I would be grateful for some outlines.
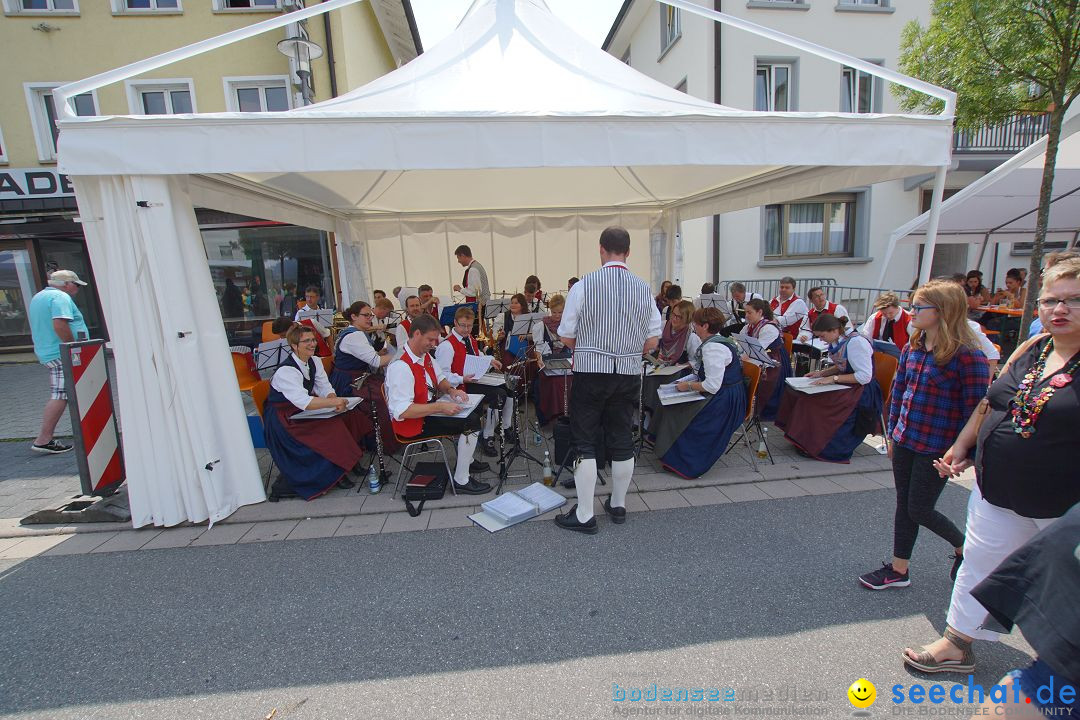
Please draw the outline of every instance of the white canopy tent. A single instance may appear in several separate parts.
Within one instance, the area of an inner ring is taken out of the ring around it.
[[[951,116],[746,112],[714,105],[661,85],[590,45],[552,17],[542,0],[486,0],[477,4],[451,37],[402,68],[334,100],[283,113],[74,118],[69,112],[61,124],[60,168],[73,178],[114,347],[134,526],[223,518],[238,506],[263,497],[227,353],[225,335],[192,207],[202,206],[335,231],[345,300],[365,297],[374,277],[381,285],[458,281],[450,252],[458,243],[470,244],[493,273],[494,287],[509,286],[547,264],[582,273],[597,266],[596,240],[601,228],[617,221],[632,230],[631,264],[637,272],[657,279],[670,269],[678,221],[939,170],[950,163]],[[331,1],[58,89],[62,108],[77,94],[356,0]],[[952,95],[862,61],[819,49],[822,54],[943,97],[951,114]],[[746,28],[786,43],[794,39],[755,26]],[[692,5],[720,22],[745,23]]]
[[[942,203],[936,243],[982,244],[979,260],[973,267],[980,267],[988,243],[1033,242],[1045,157],[1047,138],[1043,137],[1001,165],[953,195]],[[1080,113],[1073,112],[1064,122],[1056,162],[1046,242],[1062,242],[1075,245],[1080,228]],[[883,266],[882,276],[897,242],[926,243],[930,213],[926,212],[895,230],[890,237]]]

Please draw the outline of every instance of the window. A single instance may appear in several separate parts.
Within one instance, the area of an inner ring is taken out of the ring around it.
[[[888,0],[838,0],[838,5],[859,6],[865,6],[888,7]]]
[[[52,13],[75,14],[79,12],[78,0],[4,0],[4,9],[7,14],[30,13]]]
[[[182,9],[180,0],[113,0],[114,7],[113,9],[115,13],[138,12],[152,12],[156,11],[171,12],[181,11]]]
[[[287,77],[282,76],[247,78],[225,78],[228,110],[242,112],[286,111],[290,109],[291,103]]]
[[[193,85],[191,80],[155,80],[153,81],[128,81],[129,108],[132,114],[155,115],[191,113],[195,112]]]
[[[281,4],[280,0],[215,0],[214,10],[274,10],[279,9]]]
[[[854,243],[856,198],[852,195],[835,195],[794,203],[769,205],[764,208],[764,223],[765,255],[767,259],[798,258],[811,256],[830,257],[848,257],[853,255]]]
[[[629,46],[626,51],[621,58],[621,62],[627,65],[631,65],[631,49]]]
[[[789,64],[757,63],[755,86],[755,101],[754,110],[759,111],[791,111],[791,91],[793,71],[793,66]]]
[[[688,85],[687,82],[687,78],[683,78],[674,88],[676,90],[683,93],[687,93],[687,89]]]
[[[881,112],[881,84],[880,79],[863,71],[856,70],[850,67],[844,67],[842,71],[842,79],[840,105],[840,112],[857,113],[874,113]]]
[[[661,4],[660,8],[661,18],[661,28],[660,51],[662,56],[681,35],[681,11],[671,6]]]
[[[57,125],[57,110],[51,93],[59,84],[38,84],[28,83],[24,85],[40,161],[45,162],[55,161],[57,142],[59,131]],[[84,93],[73,98],[76,115],[85,117],[97,115],[97,101],[94,93]]]

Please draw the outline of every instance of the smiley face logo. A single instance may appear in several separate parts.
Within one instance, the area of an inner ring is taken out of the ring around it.
[[[864,709],[872,705],[876,699],[876,689],[874,685],[864,678],[860,678],[851,685],[848,689],[848,699],[855,708]]]

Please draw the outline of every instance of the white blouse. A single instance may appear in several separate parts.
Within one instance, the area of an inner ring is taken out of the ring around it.
[[[765,348],[770,347],[780,336],[780,330],[777,326],[770,323],[762,326],[757,336],[755,336]],[[745,336],[750,336],[750,326],[748,323],[740,330],[739,334]]]
[[[389,412],[392,418],[400,421],[403,413],[414,403],[414,374],[404,359],[398,359],[388,365],[386,371],[385,387],[387,394]],[[433,364],[437,386],[446,376],[439,363],[432,360]],[[423,358],[415,356],[406,344],[402,352],[408,354],[413,363],[423,367]],[[425,370],[426,383],[431,381]]]
[[[861,385],[865,385],[870,382],[873,377],[873,345],[864,335],[856,334],[847,342],[847,369],[840,374],[853,374],[857,383]]]
[[[346,334],[341,340],[339,344],[339,350],[355,357],[363,362],[367,363],[372,369],[377,370],[380,366],[380,361],[379,356],[372,346],[365,332],[357,330]]]
[[[281,393],[290,402],[301,410],[305,410],[310,403],[312,398],[304,387],[304,381],[309,380],[308,366],[293,353],[292,357],[301,369],[288,364],[279,366],[271,379],[271,387]],[[324,367],[320,358],[314,357],[315,375],[314,391],[317,397],[327,397],[336,394],[325,373]]]
[[[701,340],[693,330],[691,325],[691,329],[685,345],[685,350],[687,354],[688,361],[696,372],[699,369],[696,363],[696,355],[698,348],[700,348],[702,344]]]
[[[725,343],[719,342],[704,343],[702,355],[705,373],[705,379],[703,383],[703,391],[713,394],[720,390],[723,384],[723,380],[726,368],[733,360],[733,355],[730,349]]]

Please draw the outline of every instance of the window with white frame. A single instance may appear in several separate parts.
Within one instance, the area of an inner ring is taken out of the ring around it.
[[[6,151],[6,145],[3,138],[2,131],[0,129],[0,163],[8,163],[8,157]]]
[[[55,162],[59,132],[57,125],[57,112],[52,93],[59,84],[40,84],[28,83],[24,85],[40,162]],[[92,93],[84,93],[73,97],[73,102],[76,116],[93,116],[98,114],[96,96]]]
[[[214,0],[214,10],[272,10],[281,8],[281,0]]]
[[[842,70],[842,76],[840,106],[840,112],[857,113],[876,113],[881,112],[881,83],[880,79],[866,72],[845,66]]]
[[[764,209],[764,254],[766,259],[821,257],[849,257],[853,255],[856,217],[856,196],[846,194],[825,196],[793,203],[768,205]]]
[[[857,6],[889,7],[889,0],[838,0],[838,5]]]
[[[659,9],[661,14],[661,21],[660,26],[661,30],[660,49],[662,55],[681,35],[681,11],[677,8],[673,7],[669,5],[661,4]]]
[[[79,10],[78,0],[4,0],[4,9],[7,14],[32,13],[52,13],[77,14]]]
[[[125,13],[154,12],[156,11],[172,13],[182,11],[181,0],[113,0],[113,11],[117,13]]]
[[[754,110],[759,111],[777,111],[781,112],[791,110],[791,93],[793,74],[793,65],[789,63],[763,63],[759,62],[756,67],[755,88],[755,101]]]
[[[132,114],[154,115],[195,113],[193,85],[192,80],[178,80],[172,81],[156,80],[154,81],[136,81],[128,83],[129,103]]]
[[[290,109],[291,103],[288,79],[284,76],[255,78],[225,78],[227,93],[227,105],[231,111],[248,112],[286,111]]]

